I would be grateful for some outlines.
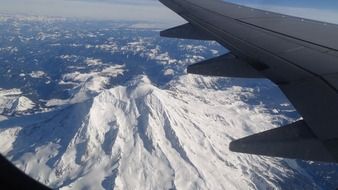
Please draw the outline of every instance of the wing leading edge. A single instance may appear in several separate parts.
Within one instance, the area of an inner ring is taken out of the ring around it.
[[[220,76],[254,78],[264,76],[279,86],[304,119],[284,127],[275,129],[238,140],[231,143],[230,147],[231,151],[270,156],[329,162],[338,162],[338,25],[304,19],[251,8],[217,0],[159,0],[165,5],[188,21],[187,27],[178,27],[169,30],[170,34],[160,33],[164,36],[191,39],[208,40],[213,39],[231,51],[231,54],[211,59],[188,67],[188,73],[212,76]]]

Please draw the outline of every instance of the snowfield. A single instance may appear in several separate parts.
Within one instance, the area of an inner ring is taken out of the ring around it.
[[[225,90],[213,90],[219,79],[188,75],[177,78],[165,89],[160,89],[154,86],[146,76],[139,76],[125,86],[119,86],[105,90],[85,101],[69,105],[61,109],[22,118],[8,119],[0,124],[1,129],[0,136],[2,147],[1,151],[19,167],[36,179],[54,188],[67,189],[210,189],[279,189],[283,188],[312,189],[314,182],[305,172],[298,168],[296,162],[276,159],[232,153],[227,149],[231,140],[275,127],[272,123],[288,119],[281,115],[272,115],[263,105],[252,107],[240,99],[255,97],[253,90],[240,87],[230,87]],[[285,186],[287,180],[292,180],[292,185]]]

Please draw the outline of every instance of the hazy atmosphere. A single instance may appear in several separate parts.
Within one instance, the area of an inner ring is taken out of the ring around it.
[[[152,22],[163,22],[168,23],[183,22],[180,18],[155,0],[89,0],[1,0],[0,12],[4,13],[8,13],[51,16],[66,17],[73,17],[86,19],[115,20],[136,20]],[[329,1],[293,1],[289,0],[285,1],[267,0],[256,0],[252,1],[244,0],[231,0],[231,2],[252,6],[263,9],[275,11],[287,14],[335,23],[338,23],[338,2],[333,0]]]

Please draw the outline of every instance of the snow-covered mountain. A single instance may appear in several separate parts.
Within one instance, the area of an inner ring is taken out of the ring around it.
[[[186,65],[226,52],[214,42],[199,42],[176,40],[167,40],[157,37],[157,30],[134,28],[143,24],[137,23],[122,24],[62,21],[58,20],[35,26],[36,22],[12,18],[0,23],[0,31],[7,37],[0,37],[0,62],[4,65],[0,69],[0,151],[17,166],[36,179],[56,189],[213,189],[326,189],[335,185],[334,181],[328,179],[335,177],[336,166],[325,164],[255,156],[230,152],[228,146],[232,140],[292,122],[299,117],[292,107],[276,87],[266,80],[251,80],[196,76],[185,74]],[[16,28],[16,33],[12,34],[12,28]]]
[[[28,98],[22,95],[22,94],[21,90],[17,89],[15,89],[5,90],[0,88],[0,98],[1,96],[0,103],[0,114],[9,114],[23,112],[34,108],[35,106],[34,102],[33,102]]]
[[[165,89],[160,89],[152,85],[147,76],[139,76],[126,85],[104,90],[97,95],[82,102],[65,106],[54,111],[18,118],[10,119],[2,123],[0,127],[15,126],[1,131],[1,139],[7,139],[6,144],[1,144],[2,151],[18,166],[40,181],[53,187],[64,189],[131,189],[268,189],[286,188],[307,189],[313,188],[314,181],[306,173],[298,168],[296,162],[230,153],[227,146],[231,140],[256,132],[275,127],[272,123],[287,119],[280,115],[271,115],[263,105],[254,107],[242,101],[241,98],[251,98],[255,96],[253,90],[237,86],[224,90],[213,90],[218,80],[193,76],[183,76],[174,81]],[[286,181],[292,178],[292,184],[288,186]]]

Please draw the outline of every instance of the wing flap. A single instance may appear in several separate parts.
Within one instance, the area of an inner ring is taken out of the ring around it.
[[[173,38],[187,39],[200,40],[213,40],[213,37],[207,34],[200,29],[196,27],[189,23],[187,23],[176,27],[165,30],[160,32],[160,36],[164,37]]]
[[[233,55],[231,54],[226,54],[221,56],[207,60],[188,66],[187,71],[188,73],[193,74],[197,74],[207,76],[217,76],[227,77],[250,78],[263,78],[263,76],[249,65],[249,64],[238,59]]]
[[[262,155],[275,157],[294,158],[298,159],[318,161],[329,162],[336,162],[332,155],[328,150],[324,142],[320,140],[313,134],[311,130],[303,120],[302,120],[286,126],[274,129],[257,134],[241,139],[234,141],[230,144],[230,150],[237,152],[245,153]]]

